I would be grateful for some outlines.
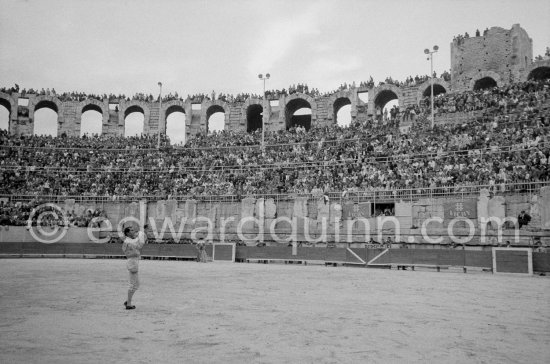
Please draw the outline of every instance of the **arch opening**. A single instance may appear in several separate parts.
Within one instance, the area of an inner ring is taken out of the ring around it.
[[[491,77],[487,76],[479,79],[475,81],[473,89],[474,91],[488,89],[488,88],[492,88],[497,86],[497,82]]]
[[[433,86],[434,93],[434,97],[447,92],[447,91],[442,85],[433,83],[435,84]],[[431,96],[431,85],[427,85],[429,86],[424,90],[423,95],[424,97],[428,97]]]
[[[349,127],[351,124],[352,119],[351,114],[351,104],[343,106],[339,109],[339,110],[336,115],[336,120],[337,124],[341,127]]]
[[[247,122],[247,132],[250,133],[263,128],[263,107],[258,104],[253,104],[248,107],[246,112]]]
[[[101,114],[103,113],[103,111],[100,106],[99,106],[95,104],[87,104],[82,108],[82,112],[83,114],[89,111],[95,111]]]
[[[333,105],[333,114],[334,114],[333,118],[339,126],[346,127],[350,125],[351,121],[351,100],[345,96],[340,98],[336,99]]]
[[[90,108],[82,113],[80,127],[81,125],[80,132],[81,137],[85,136],[102,135],[102,128],[103,118],[102,113],[98,111],[94,108]]]
[[[212,105],[207,109],[206,116],[207,124],[206,122],[207,133],[210,133],[224,130],[225,122],[225,111],[223,107],[219,105]]]
[[[377,95],[375,99],[375,106],[376,108],[381,110],[385,108],[388,103],[393,100],[398,100],[398,96],[397,95],[394,91],[390,90],[381,90]]]
[[[285,114],[286,128],[288,129],[299,126],[303,127],[308,131],[311,127],[312,112],[310,102],[300,98],[297,98],[292,100],[288,102],[285,108]]]
[[[144,121],[145,119],[144,114],[141,108],[137,106],[138,110],[130,112],[125,111],[124,134],[125,137],[137,136],[141,136],[144,131]]]
[[[34,116],[34,127],[33,134],[40,136],[49,136],[56,137],[58,134],[58,113],[49,107],[42,107],[37,111],[35,111]]]
[[[9,102],[7,100],[0,98],[0,129],[7,130],[9,130],[9,125],[11,110],[11,106]]]
[[[186,115],[183,111],[182,112],[183,108],[176,107],[171,110],[171,108],[167,109],[166,114],[166,133],[170,140],[171,144],[175,144],[184,145],[186,141]]]
[[[142,107],[141,107],[137,105],[132,105],[125,109],[124,113],[124,117],[125,119],[131,114],[136,112],[140,113],[144,115],[145,113]]]
[[[53,101],[47,100],[42,100],[37,103],[34,108],[35,113],[40,110],[46,108],[53,110],[56,113],[60,112],[59,111],[57,106]]]
[[[530,80],[542,80],[549,79],[550,77],[550,67],[538,67],[534,69],[529,73],[528,78]]]

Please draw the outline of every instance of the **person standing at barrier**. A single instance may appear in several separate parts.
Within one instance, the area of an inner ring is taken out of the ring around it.
[[[200,239],[197,243],[198,254],[197,261],[200,262],[206,263],[207,261],[206,249],[205,243],[203,239]]]
[[[133,296],[139,287],[138,267],[140,258],[140,252],[143,246],[146,242],[146,238],[143,231],[136,232],[130,227],[125,227],[124,232],[125,238],[122,247],[122,249],[127,258],[127,268],[129,272],[129,285],[127,297],[127,301],[123,302],[126,310],[135,309],[135,306],[131,304]]]

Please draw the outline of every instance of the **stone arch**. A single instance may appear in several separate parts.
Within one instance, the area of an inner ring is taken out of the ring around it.
[[[264,100],[260,98],[254,97],[248,97],[244,102],[241,107],[241,115],[244,120],[245,130],[249,133],[248,116],[248,111],[251,111],[250,107],[254,107],[255,105],[261,107],[262,111],[262,117],[261,123],[262,123],[261,127],[266,126],[266,131],[269,130],[269,125],[267,124],[269,121],[269,115],[271,111],[270,100]]]
[[[121,110],[121,114],[122,114],[124,119],[130,114],[134,112],[140,112],[144,114],[145,116],[146,111],[148,108],[143,106],[143,105],[137,103],[135,104],[127,105]]]
[[[263,127],[263,117],[264,109],[262,103],[250,103],[246,110],[246,129],[248,133],[250,133],[256,130],[261,130]]]
[[[343,90],[330,95],[326,102],[327,119],[334,123],[338,122],[336,116],[340,108],[347,105],[351,105],[352,111],[352,119],[354,115],[353,109],[354,110],[356,95],[354,96],[352,91]],[[357,92],[355,89],[355,95]]]
[[[176,112],[180,112],[183,113],[184,117],[183,123],[179,124],[169,124],[171,125],[175,125],[176,131],[179,135],[185,135],[186,140],[189,133],[191,116],[192,115],[191,106],[191,102],[185,102],[181,100],[172,100],[162,104],[162,109],[163,121],[162,125],[164,134],[169,135],[171,142],[175,142],[174,129],[170,125],[170,135],[169,132],[169,125],[168,119],[170,115]],[[183,130],[177,130],[182,127],[183,127]]]
[[[60,128],[60,124],[62,121],[62,104],[60,100],[56,97],[49,95],[40,95],[33,98],[29,98],[29,106],[28,104],[29,112],[29,119],[32,123],[32,127],[29,133],[33,134],[35,126],[35,118],[34,116],[35,112],[43,108],[49,108],[56,112],[57,116],[57,133],[59,136]]]
[[[171,113],[176,112],[181,112],[185,114],[187,117],[188,113],[188,107],[190,107],[190,103],[188,106],[185,101],[177,100],[171,100],[171,101],[164,103],[163,103],[162,107],[164,118],[165,121]]]
[[[150,117],[150,107],[146,102],[135,100],[127,102],[119,102],[119,125],[122,126],[121,134],[125,136],[125,123],[126,117],[130,114],[134,112],[139,112],[143,113],[144,117],[143,126],[143,134],[149,134],[150,129],[149,125]]]
[[[497,73],[493,71],[480,71],[475,74],[471,79],[469,85],[469,89],[473,91],[476,84],[476,82],[485,78],[489,78],[496,82],[496,86],[501,87],[502,83],[501,76]]]
[[[207,100],[202,102],[202,108],[201,112],[203,116],[201,124],[201,128],[202,128],[208,133],[210,129],[209,124],[209,119],[212,114],[219,112],[224,112],[224,131],[228,127],[229,123],[230,109],[229,105],[225,102],[221,100]]]
[[[311,109],[311,117],[309,121],[309,127],[306,127],[307,131],[312,126],[314,121],[317,117],[317,104],[314,98],[306,94],[300,93],[296,93],[291,95],[285,99],[284,109],[285,125],[288,130],[292,125],[292,119],[293,115],[298,109],[306,107]]]
[[[95,99],[87,99],[85,100],[80,102],[78,108],[81,114],[82,113],[92,110],[96,111],[104,115],[106,114],[108,117],[108,112],[105,107],[104,103]]]
[[[15,99],[10,95],[2,92],[0,92],[0,105],[4,106],[8,111],[8,126],[9,130],[7,131],[11,131],[11,127],[12,123],[11,122],[12,118],[16,119],[17,115],[17,103]]]
[[[249,97],[245,100],[245,101],[242,106],[244,112],[250,106],[256,104],[258,104],[263,107],[264,106],[264,102],[261,98]],[[266,101],[266,106],[268,106],[269,105],[269,101]]]
[[[449,92],[450,86],[446,81],[440,78],[433,78],[434,88],[434,96],[437,96],[438,94],[445,93]],[[431,86],[431,82],[432,81],[428,80],[418,86],[417,94],[416,99],[418,104],[425,96],[430,96]]]
[[[10,95],[2,92],[0,92],[0,104],[6,107],[10,113],[14,112],[13,108],[16,108],[17,104],[16,100]]]
[[[55,111],[59,115],[62,109],[62,103],[57,97],[53,97],[48,95],[41,95],[29,100],[29,112],[33,114],[38,110],[46,107],[50,108]]]
[[[87,99],[80,102],[77,109],[77,114],[76,121],[79,125],[78,136],[80,134],[82,115],[84,113],[91,110],[99,112],[102,116],[102,124],[107,124],[109,119],[109,115],[108,106],[106,106],[104,102],[94,99]]]
[[[344,106],[351,105],[352,101],[347,97],[340,97],[336,99],[332,105],[333,113],[333,120],[336,124],[337,120],[337,114],[340,109]]]
[[[401,108],[403,105],[403,97],[401,89],[397,86],[392,84],[384,84],[374,89],[374,97],[372,98],[373,104],[373,111],[379,106],[383,108],[388,102],[392,100],[397,99]]]
[[[550,65],[548,66],[540,66],[532,69],[529,73],[527,77],[528,80],[539,80],[546,79],[550,78]]]

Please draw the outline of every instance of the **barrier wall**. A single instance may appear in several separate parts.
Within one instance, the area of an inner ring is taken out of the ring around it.
[[[61,209],[82,213],[89,209],[103,209],[111,225],[103,224],[109,232],[116,230],[119,223],[126,216],[144,220],[155,229],[153,235],[160,240],[179,235],[178,239],[191,238],[193,230],[207,227],[210,220],[213,234],[209,240],[219,241],[242,240],[251,243],[261,237],[267,242],[276,241],[281,242],[285,239],[301,241],[364,243],[372,236],[376,241],[391,236],[394,241],[397,237],[394,222],[398,223],[401,241],[416,243],[430,243],[421,237],[421,228],[425,224],[431,239],[440,239],[443,245],[450,244],[449,227],[457,237],[469,235],[469,222],[475,229],[474,235],[469,244],[492,245],[510,240],[517,245],[531,245],[534,239],[540,239],[543,244],[550,245],[550,186],[544,186],[538,194],[490,195],[488,190],[482,190],[478,197],[472,196],[463,199],[449,198],[419,198],[406,201],[396,198],[375,201],[348,199],[336,199],[326,202],[324,198],[299,197],[280,201],[273,198],[259,198],[247,197],[241,201],[215,202],[199,201],[191,199],[183,201],[171,200],[149,201],[143,200],[127,203],[108,202],[102,203],[78,203],[73,199],[60,204]],[[515,240],[513,222],[504,227],[504,238],[497,240],[498,229],[494,226],[487,226],[487,240],[479,240],[483,219],[494,217],[516,218],[521,210],[527,211],[532,217],[530,224],[521,230],[519,241]],[[0,241],[34,241],[25,227],[10,227],[8,231],[0,227]],[[61,242],[85,242],[91,241],[84,229],[70,228]],[[371,215],[375,207],[385,203],[394,206],[395,216],[379,217],[388,221],[384,222]],[[252,219],[242,226],[242,236],[237,235],[238,224],[245,219]],[[467,220],[454,223],[453,219],[458,216]],[[288,221],[295,221],[297,225],[294,231]],[[324,228],[327,236],[320,236]],[[265,236],[259,233],[263,229]]]
[[[444,267],[474,267],[486,269],[492,269],[492,252],[477,250],[411,249],[380,249],[356,248],[298,247],[296,256],[292,254],[293,247],[282,246],[260,247],[237,246],[235,257],[237,261],[257,260],[262,261],[294,261],[349,264],[368,266],[393,266],[398,265]],[[123,257],[121,243],[100,244],[96,243],[62,243],[46,244],[35,242],[1,242],[0,247],[0,257]],[[190,244],[146,244],[142,251],[142,257],[168,257],[194,259],[198,256],[196,246]],[[540,272],[550,272],[550,253],[534,252],[533,257],[533,270]],[[206,245],[207,255],[212,256],[212,245]]]
[[[7,242],[13,243],[16,242],[27,242],[31,243],[37,241],[26,227],[20,226],[10,226],[8,227],[0,227],[0,243]],[[61,243],[81,243],[92,242],[89,236],[86,228],[69,227],[66,231],[64,236],[58,241]],[[34,229],[37,237],[47,239],[50,238],[39,233]]]

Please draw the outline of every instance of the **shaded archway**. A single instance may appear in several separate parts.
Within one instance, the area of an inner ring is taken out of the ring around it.
[[[257,130],[261,130],[263,126],[263,109],[262,105],[258,104],[252,104],[247,108],[246,112],[247,128],[247,132],[250,133]]]
[[[478,90],[482,90],[495,87],[497,86],[497,82],[491,77],[487,76],[479,79],[475,81],[473,88],[474,91]]]
[[[311,118],[312,111],[310,103],[304,99],[300,98],[295,98],[287,103],[285,107],[285,116],[286,128],[289,129],[292,127],[296,127],[301,126],[308,130],[311,128]]]
[[[387,89],[380,91],[376,96],[375,101],[374,99],[375,107],[376,108],[380,108],[381,110],[385,107],[387,103],[393,100],[398,100],[398,96],[394,91]]]
[[[34,110],[35,112],[41,109],[48,108],[52,110],[56,113],[60,112],[59,111],[59,110],[56,103],[52,101],[48,100],[41,100],[35,105]]]
[[[377,120],[387,119],[384,116],[386,114],[388,119],[390,119],[392,114],[391,109],[394,108],[399,108],[399,96],[394,90],[390,89],[384,89],[378,92],[374,100],[375,109],[375,113]]]
[[[182,106],[178,105],[172,105],[166,109],[165,113],[166,127],[166,134],[170,139],[171,144],[185,144],[186,138],[186,117],[185,110]]]
[[[351,100],[347,97],[341,97],[337,98],[333,104],[333,120],[335,120],[338,125],[343,126],[348,126],[351,122]]]
[[[225,111],[223,107],[219,105],[212,105],[207,109],[206,114],[206,129],[207,133],[224,130],[225,122]]]
[[[1,98],[0,99],[0,129],[7,130],[9,130],[10,119],[11,113],[11,105],[9,101],[5,99]]]
[[[145,112],[144,112],[143,108],[137,105],[131,105],[124,110],[124,137],[136,136],[140,136],[144,131]]]
[[[529,73],[528,78],[530,80],[544,80],[550,78],[550,67],[538,67],[534,69]]]

